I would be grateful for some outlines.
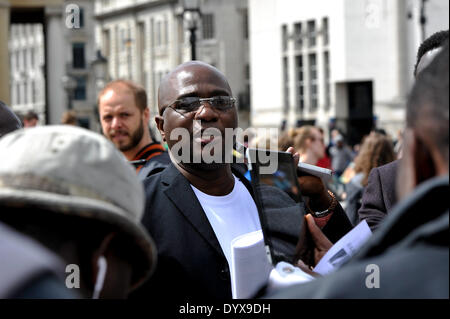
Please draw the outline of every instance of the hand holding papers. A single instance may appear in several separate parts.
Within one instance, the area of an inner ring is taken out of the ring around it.
[[[360,223],[337,242],[330,249],[321,259],[314,269],[314,272],[324,275],[328,274],[339,268],[344,263],[350,259],[370,237],[372,233],[365,220]]]

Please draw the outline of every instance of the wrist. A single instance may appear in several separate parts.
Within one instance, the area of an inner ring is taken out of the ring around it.
[[[317,218],[321,218],[327,216],[334,211],[334,210],[337,205],[337,201],[334,195],[331,191],[327,191],[325,195],[327,195],[319,199],[314,202],[310,200],[309,204],[307,205],[309,210],[309,211],[313,217]]]
[[[322,211],[327,209],[331,206],[333,199],[333,198],[326,189],[319,195],[317,195],[309,198],[309,208],[314,211]]]

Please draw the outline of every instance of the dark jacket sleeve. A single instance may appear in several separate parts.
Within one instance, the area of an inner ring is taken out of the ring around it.
[[[378,228],[381,221],[386,217],[387,211],[383,198],[382,187],[378,168],[374,168],[370,173],[368,180],[368,184],[363,194],[362,201],[362,205],[358,213],[360,221],[366,220],[371,230],[373,231]]]

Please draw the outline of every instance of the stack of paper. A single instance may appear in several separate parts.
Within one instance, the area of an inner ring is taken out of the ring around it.
[[[272,265],[270,264],[266,255],[262,231],[261,230],[249,233],[240,236],[234,239],[231,244],[231,258],[232,262],[231,269],[232,293],[233,299],[241,299],[252,298],[263,286],[267,284],[270,273],[272,269]]]

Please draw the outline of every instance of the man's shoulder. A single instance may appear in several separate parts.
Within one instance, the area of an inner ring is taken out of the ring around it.
[[[164,175],[169,168],[169,167],[174,166],[170,163],[169,163],[163,167],[164,168],[157,172],[156,172],[153,174],[146,176],[145,180],[144,178],[143,181],[144,187],[146,190],[151,187],[153,187],[160,183]]]
[[[154,156],[148,160],[147,161],[143,166],[138,173],[138,176],[143,180],[151,176],[161,172],[171,163],[171,161],[170,157],[167,152],[162,152],[162,153]]]
[[[169,164],[171,163],[171,160],[169,155],[167,151],[164,151],[152,157],[147,161],[147,163],[152,162],[157,162],[168,165]]]
[[[399,160],[397,160],[392,162],[385,165],[374,168],[371,172],[369,176],[369,184],[373,184],[374,182],[380,185],[385,191],[390,193],[393,201],[395,201],[395,187],[397,172],[398,168]]]
[[[396,174],[398,167],[399,161],[401,160],[396,160],[390,163],[377,167],[377,169],[380,175],[387,175]]]

